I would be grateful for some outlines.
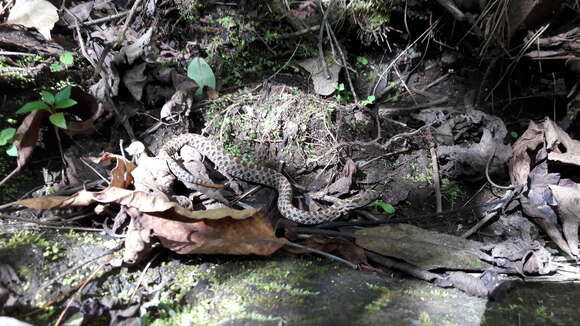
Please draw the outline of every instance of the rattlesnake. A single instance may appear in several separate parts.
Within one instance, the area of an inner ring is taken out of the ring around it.
[[[376,196],[372,191],[366,192],[338,202],[325,209],[317,211],[306,211],[297,208],[292,205],[292,198],[293,194],[291,184],[285,176],[274,170],[264,167],[249,165],[240,160],[226,153],[211,140],[201,135],[188,133],[176,136],[163,146],[160,151],[158,157],[166,160],[169,168],[174,175],[180,180],[192,183],[200,183],[197,179],[176,162],[174,157],[184,145],[189,145],[213,162],[217,170],[249,182],[265,185],[278,190],[278,209],[285,218],[303,224],[317,224],[333,220],[353,209],[364,206],[374,200]]]

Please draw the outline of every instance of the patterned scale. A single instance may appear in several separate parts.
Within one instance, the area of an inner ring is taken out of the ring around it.
[[[278,191],[278,207],[281,214],[288,219],[303,224],[317,224],[334,220],[347,212],[356,208],[364,206],[373,201],[376,197],[375,193],[371,191],[354,196],[348,199],[342,200],[325,209],[317,211],[307,211],[296,208],[292,203],[293,193],[291,184],[285,176],[278,172],[268,168],[246,164],[239,159],[228,154],[222,149],[214,144],[212,140],[201,135],[188,133],[177,136],[165,144],[161,149],[158,157],[166,160],[171,172],[180,180],[192,183],[201,183],[197,179],[182,167],[174,158],[183,146],[191,146],[214,163],[217,170],[246,181],[272,187]]]

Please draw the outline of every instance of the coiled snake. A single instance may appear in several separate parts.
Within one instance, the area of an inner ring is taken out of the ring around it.
[[[201,135],[188,133],[174,137],[161,148],[158,157],[166,160],[170,170],[180,180],[192,183],[200,183],[197,179],[182,167],[174,158],[183,146],[187,145],[192,147],[213,162],[217,170],[249,182],[265,185],[278,190],[278,209],[285,218],[303,224],[317,224],[333,220],[353,209],[364,206],[376,199],[375,192],[369,191],[338,202],[325,209],[317,211],[307,211],[299,209],[292,205],[292,198],[293,194],[291,184],[285,176],[274,170],[264,167],[249,165],[240,160],[226,153],[220,148],[215,145],[213,141]]]

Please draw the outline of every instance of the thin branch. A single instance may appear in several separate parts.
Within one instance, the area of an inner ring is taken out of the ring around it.
[[[76,23],[75,25],[69,26],[67,27],[70,29],[74,29],[79,27],[80,26],[88,26],[102,23],[121,18],[129,14],[130,11],[127,11],[119,13],[116,14],[101,18],[84,22]]]
[[[356,269],[354,270],[359,269],[358,265],[356,265],[344,259],[326,252],[322,251],[312,248],[295,243],[291,242],[287,242],[286,245],[302,249],[307,251],[312,252],[337,261],[346,265],[351,268]]]
[[[436,212],[442,212],[442,203],[441,184],[438,163],[437,157],[437,153],[434,142],[430,147],[430,151],[432,163],[433,175],[433,183],[435,192],[436,202]]]

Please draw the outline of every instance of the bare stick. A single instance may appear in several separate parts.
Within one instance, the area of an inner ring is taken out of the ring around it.
[[[456,6],[453,2],[454,1],[446,0],[437,0],[438,3],[454,16],[455,19],[459,21],[463,21],[465,18],[465,14],[458,8]]]
[[[385,76],[390,70],[407,51],[413,47],[416,43],[420,41],[428,35],[438,24],[440,20],[439,18],[434,24],[433,24],[426,30],[414,41],[396,56],[381,74],[376,82],[376,83],[371,94],[376,96],[376,92],[379,85],[382,80]]]
[[[93,280],[100,271],[102,269],[106,266],[106,263],[102,263],[87,279],[85,279],[78,289],[76,293],[77,298],[81,294],[86,285]],[[64,317],[70,306],[73,302],[73,298],[71,298],[67,303],[67,304],[61,313],[54,325],[59,326],[63,320]]]
[[[488,182],[493,186],[499,189],[506,190],[514,190],[516,187],[514,185],[506,186],[502,186],[495,183],[491,180],[489,173],[489,169],[496,152],[496,148],[494,146],[494,149],[492,153],[487,162],[485,170],[485,175],[486,177]]]
[[[416,278],[426,281],[431,281],[442,278],[437,274],[426,271],[413,266],[405,262],[397,261],[387,257],[365,250],[365,253],[369,259],[386,267],[398,270],[408,274]]]
[[[105,17],[85,22],[78,23],[74,24],[76,25],[68,26],[69,29],[74,29],[80,26],[88,26],[98,24],[109,21],[124,17],[124,16],[128,15],[130,11],[126,11],[120,13]]]
[[[318,254],[331,259],[335,260],[344,264],[351,268],[356,269],[354,270],[358,269],[358,266],[346,260],[334,255],[312,248],[295,243],[291,242],[287,242],[286,245],[295,247]]]
[[[296,37],[313,32],[317,31],[321,28],[320,25],[316,25],[311,27],[298,31],[292,33],[282,34],[277,38],[281,39],[286,39]]]
[[[331,42],[335,41],[334,42],[338,50],[342,63],[342,65],[345,69],[345,71],[347,75],[347,79],[349,83],[349,86],[351,89],[355,103],[358,103],[359,101],[356,91],[349,72],[349,68],[347,64],[346,58],[342,50],[341,46],[336,37],[330,25],[326,22],[326,27],[329,34],[331,38]]]
[[[432,163],[433,173],[433,180],[436,199],[436,212],[440,213],[441,211],[442,213],[442,201],[441,188],[439,170],[436,150],[434,144],[431,144],[430,149]]]
[[[131,293],[128,301],[130,301],[134,295],[135,295],[143,281],[145,277],[146,273],[155,259],[159,256],[161,252],[159,252],[152,258],[151,258],[141,273],[140,277],[134,289]]]
[[[4,51],[0,51],[0,55],[5,56],[34,56],[37,54],[30,53],[18,52]]]

